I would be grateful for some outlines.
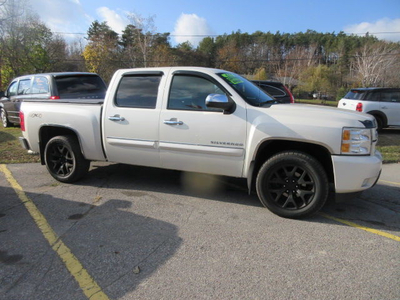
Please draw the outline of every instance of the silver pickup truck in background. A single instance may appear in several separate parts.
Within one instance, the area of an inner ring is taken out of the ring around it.
[[[90,161],[105,161],[219,175],[247,178],[249,190],[254,186],[263,205],[279,216],[297,218],[309,216],[320,210],[327,200],[330,187],[337,196],[341,196],[362,191],[373,186],[379,178],[381,167],[381,156],[375,149],[377,138],[376,122],[373,116],[361,113],[317,106],[290,104],[277,104],[273,98],[239,75],[222,70],[192,67],[167,67],[163,68],[129,69],[117,71],[112,78],[104,101],[94,100],[77,101],[65,99],[48,101],[31,99],[22,103],[20,115],[23,134],[20,141],[24,147],[39,153],[50,174],[59,181],[70,183],[82,178],[89,171]]]
[[[51,100],[62,99],[104,99],[107,87],[101,77],[97,74],[84,72],[59,72],[55,73],[45,73],[26,75],[18,77],[13,79],[5,92],[0,92],[0,116],[4,128],[20,124],[19,114],[21,103],[26,100],[31,99]]]

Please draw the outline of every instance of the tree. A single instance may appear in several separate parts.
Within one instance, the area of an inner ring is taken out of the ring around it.
[[[256,69],[256,71],[254,75],[254,80],[267,80],[268,77],[266,72],[265,68],[258,68],[260,69]]]
[[[153,45],[156,38],[156,28],[154,24],[154,15],[147,18],[142,17],[140,14],[130,13],[129,12],[128,17],[130,21],[132,26],[129,28],[132,30],[133,36],[135,40],[135,44],[141,55],[144,68],[148,66],[148,61],[150,54],[150,50]]]
[[[372,44],[369,43],[364,45],[355,55],[352,61],[352,70],[354,70],[355,75],[364,87],[379,86],[384,86],[386,83],[391,81],[390,76],[394,69],[397,71],[397,77],[400,70],[399,59],[398,61],[400,46],[395,44],[390,44],[386,42],[380,42]]]
[[[109,27],[106,22],[99,23],[96,19],[91,25],[88,30],[88,38],[89,42],[81,55],[84,57],[87,69],[91,72],[98,73],[107,83],[111,78],[116,69],[118,69],[118,58],[120,53],[119,48],[118,34]]]
[[[304,85],[298,87],[298,90],[303,91],[310,93],[314,92],[318,93],[320,99],[322,93],[328,94],[332,92],[330,78],[330,71],[328,66],[321,64],[317,66],[311,66],[301,74],[301,78]]]
[[[0,17],[1,21],[0,36],[0,46],[1,84],[4,88],[11,79],[22,74],[44,72],[50,69],[51,63],[49,52],[53,39],[53,35],[50,29],[46,25],[42,23],[38,17],[26,12],[24,2],[15,0],[9,0],[0,5]]]
[[[208,67],[214,67],[215,61],[216,49],[216,45],[213,38],[209,37],[205,37],[199,44],[198,48],[197,49],[201,55],[203,55],[204,58]]]

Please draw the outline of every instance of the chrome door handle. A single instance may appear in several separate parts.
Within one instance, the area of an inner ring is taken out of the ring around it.
[[[183,122],[182,121],[172,120],[164,120],[163,123],[169,125],[183,125]]]
[[[108,119],[112,121],[124,121],[125,119],[124,117],[120,117],[120,115],[115,115],[113,116],[109,116]]]
[[[382,109],[387,109],[387,107],[386,106],[382,106]]]

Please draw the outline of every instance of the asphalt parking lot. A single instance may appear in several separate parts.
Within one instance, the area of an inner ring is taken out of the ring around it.
[[[256,195],[248,195],[245,182],[241,180],[116,164],[92,163],[92,169],[87,177],[75,185],[62,184],[54,180],[47,172],[45,167],[38,164],[21,164],[1,166],[0,178],[0,299],[266,299],[400,299],[400,164],[384,165],[381,179],[374,188],[363,193],[359,198],[340,204],[329,203],[320,215],[304,220],[291,220],[277,217],[261,206]]]

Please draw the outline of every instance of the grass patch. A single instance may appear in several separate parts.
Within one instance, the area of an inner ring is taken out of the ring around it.
[[[400,129],[384,129],[379,135],[377,146],[377,150],[380,151],[383,157],[383,163],[400,163]]]
[[[295,99],[295,103],[311,104],[316,105],[330,106],[337,107],[338,103],[337,101],[324,100],[314,99]]]
[[[400,146],[383,146],[379,147],[379,145],[377,148],[381,153],[383,157],[383,163],[399,163],[400,161]]]
[[[18,138],[22,135],[20,127],[14,127],[4,128],[0,124],[0,164],[25,163],[34,163],[40,161],[39,155],[33,155],[27,154],[27,150],[23,149],[19,142]]]

